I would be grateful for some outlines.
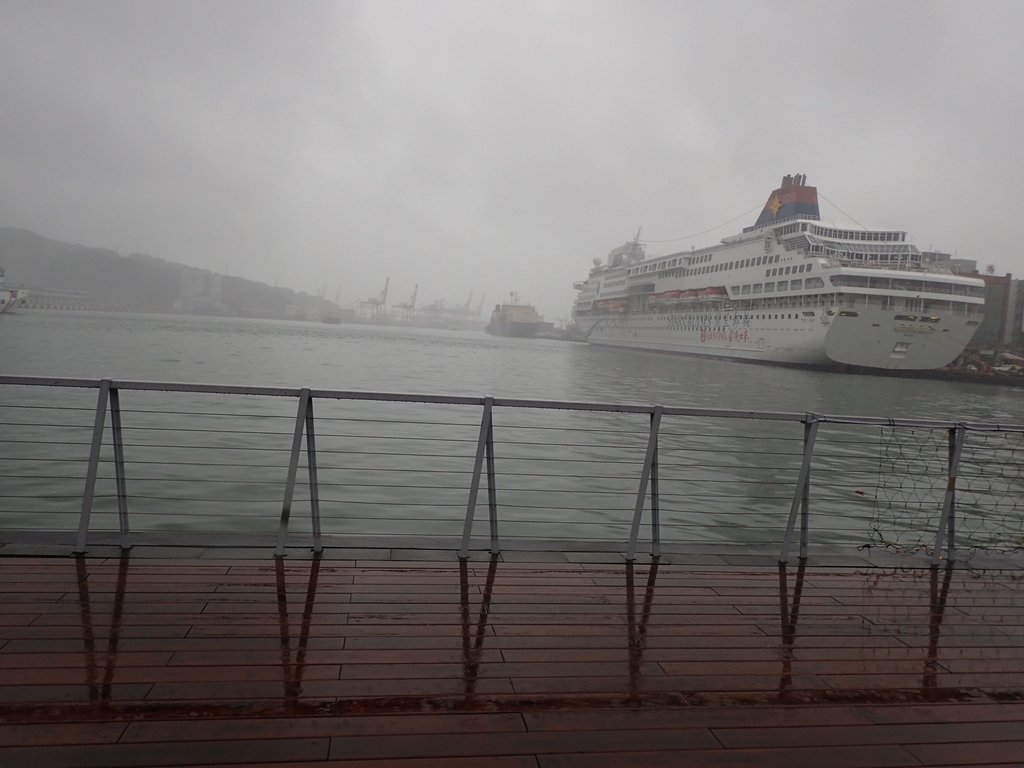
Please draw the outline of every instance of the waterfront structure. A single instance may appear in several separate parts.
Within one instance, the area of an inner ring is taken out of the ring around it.
[[[1015,317],[1019,311],[1018,304],[1019,281],[1014,279],[1010,273],[1003,275],[987,274],[979,275],[985,284],[986,298],[986,311],[985,318],[970,345],[980,351],[1002,352],[1008,349],[1020,349],[1021,338],[1020,323],[1015,321]]]
[[[773,191],[754,225],[709,247],[650,257],[639,237],[611,251],[604,262],[597,258],[586,280],[573,284],[579,293],[573,308],[573,319],[588,343],[771,363],[824,367],[839,365],[876,369],[926,370],[944,367],[959,356],[983,320],[985,285],[979,278],[956,275],[940,266],[925,264],[921,253],[900,230],[840,228],[820,221],[816,187],[807,186],[805,175],[784,176],[781,186]]]

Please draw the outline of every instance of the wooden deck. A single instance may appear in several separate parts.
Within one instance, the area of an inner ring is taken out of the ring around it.
[[[567,768],[577,766],[845,766],[1024,766],[1024,571],[1014,568],[930,569],[918,560],[907,568],[813,563],[802,568],[683,555],[629,566],[616,554],[533,553],[460,563],[451,552],[331,552],[322,559],[273,560],[269,554],[138,549],[123,557],[0,556],[0,763],[4,768],[235,765],[297,768],[301,766]]]

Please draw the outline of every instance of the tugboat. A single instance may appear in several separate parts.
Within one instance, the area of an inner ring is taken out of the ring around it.
[[[515,337],[533,337],[544,325],[543,319],[532,305],[521,302],[518,294],[514,292],[510,294],[510,301],[495,306],[485,331],[491,335]]]

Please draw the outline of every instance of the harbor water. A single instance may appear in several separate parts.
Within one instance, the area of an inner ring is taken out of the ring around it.
[[[326,325],[319,323],[200,317],[34,311],[23,311],[4,317],[0,332],[0,374],[11,375],[112,378],[423,393],[629,403],[860,415],[1019,422],[1024,416],[1024,390],[942,381],[842,374],[604,348],[551,340],[494,337],[475,331],[371,325]]]
[[[603,348],[555,340],[493,337],[480,331],[360,324],[344,325],[247,319],[33,311],[4,316],[0,329],[0,375],[159,381],[567,401],[1019,424],[1024,418],[1024,389],[934,380],[846,374]],[[222,430],[210,414],[225,416],[223,403],[211,406],[198,396],[143,393],[125,399],[127,426],[141,429],[125,439],[140,464],[130,475],[133,508],[150,512],[152,527],[274,531],[295,411],[295,400],[254,404],[269,427]],[[424,417],[421,405],[352,402],[317,405],[318,440],[325,507],[345,508],[345,529],[387,533],[414,522],[416,532],[441,535],[456,531],[465,507],[465,487],[443,474],[470,469],[480,418],[479,408],[443,417]],[[637,465],[643,461],[647,424],[620,414],[565,416],[534,412],[496,416],[496,425],[520,430],[497,452],[507,473],[500,490],[507,516],[531,536],[530,524],[546,524],[545,535],[576,538],[618,536],[631,517]],[[745,540],[750,529],[782,530],[800,454],[799,423],[710,421],[663,426],[663,491],[666,523],[687,526],[684,539]],[[80,430],[63,445],[18,413],[28,394],[10,387],[0,390],[0,420],[5,436],[0,457],[0,527],[45,528],[51,515],[75,516],[80,502],[81,472],[59,472],[52,463],[62,451],[78,457],[89,437]],[[933,436],[920,436],[910,449],[900,443],[893,460],[885,433],[875,428],[823,455],[817,475],[833,485],[829,514],[841,519],[848,501],[868,520],[893,509],[913,494],[931,503],[941,485],[945,446]],[[880,490],[856,475],[857,455],[869,444],[868,474],[884,463],[919,462],[937,463],[935,482],[922,491],[901,479]],[[235,475],[225,469],[236,451],[257,450],[271,433],[276,453],[258,470]],[[194,434],[223,451],[215,461],[196,460],[196,449],[167,437],[185,418],[194,416]],[[465,444],[404,462],[399,458],[410,435],[442,445],[455,436]],[[89,425],[96,390],[47,392],[51,402],[77,407]],[[373,451],[349,451],[355,426],[378,441]],[[999,496],[1020,491],[1019,466],[994,489]],[[186,494],[181,491],[180,467],[202,465]],[[673,487],[672,460],[685,469],[686,484]],[[780,472],[790,475],[776,494],[764,491]],[[542,431],[561,426],[575,432],[571,441]],[[1013,500],[998,513],[1002,520],[1021,512]],[[861,520],[854,542],[868,535]],[[375,471],[387,474],[369,483]]]

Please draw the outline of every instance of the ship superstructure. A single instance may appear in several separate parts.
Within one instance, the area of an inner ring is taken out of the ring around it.
[[[815,366],[845,365],[885,369],[932,369],[946,366],[961,354],[983,317],[984,281],[955,274],[924,262],[921,253],[900,230],[841,228],[820,221],[816,187],[807,186],[805,175],[784,176],[781,186],[772,192],[755,224],[711,247],[651,257],[638,237],[596,261],[586,280],[573,284],[579,292],[573,310],[574,321],[589,343],[776,363]]]

